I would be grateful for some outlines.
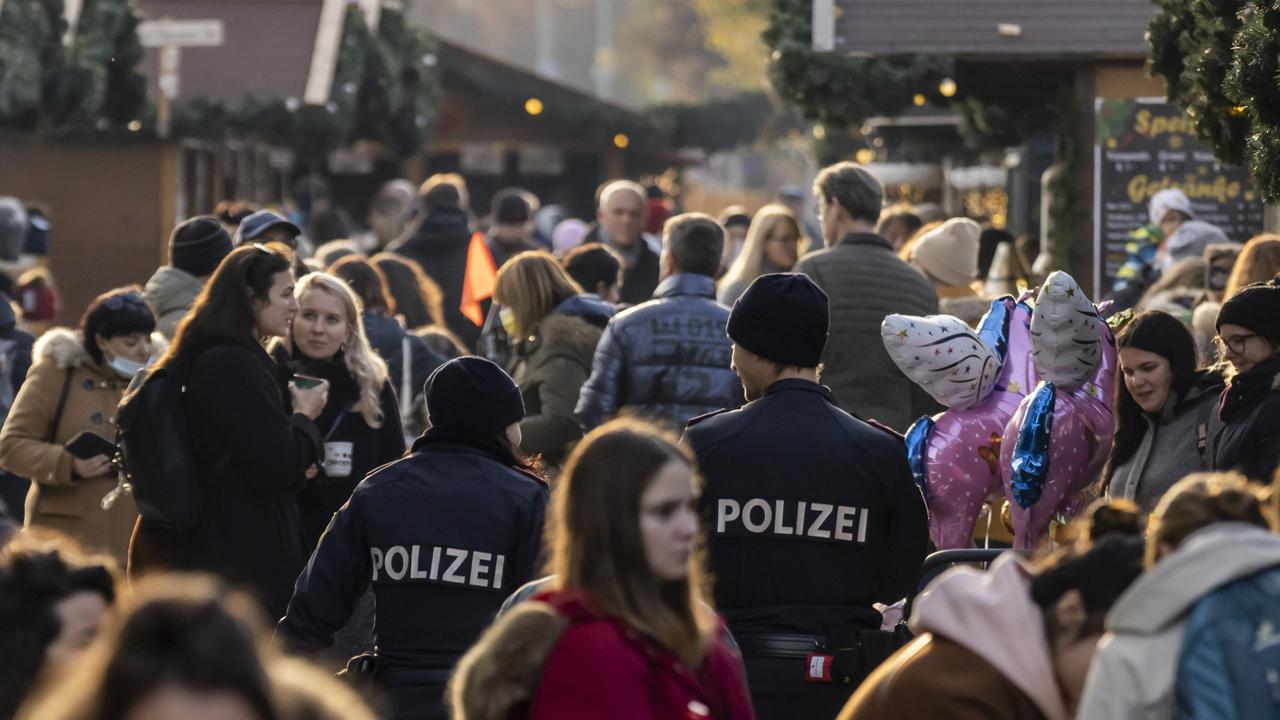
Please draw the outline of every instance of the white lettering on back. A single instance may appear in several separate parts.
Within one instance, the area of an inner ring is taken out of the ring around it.
[[[461,575],[456,572],[468,556],[468,551],[446,547],[445,552],[453,561],[445,572],[441,579],[442,581],[462,584],[467,582],[465,576]]]
[[[472,557],[471,570],[469,580],[469,584],[480,587],[488,587],[487,579],[481,577],[487,573],[489,568],[488,564],[491,558],[489,553],[476,551],[472,553]]]
[[[372,567],[372,580],[376,582],[378,580],[379,572],[383,566],[384,555],[382,549],[375,547],[370,547]]]
[[[794,530],[785,525],[784,512],[784,500],[776,500],[774,512],[774,525],[773,532],[778,535],[790,535],[794,534]]]
[[[810,507],[819,513],[815,521],[811,524],[806,534],[810,537],[826,539],[832,538],[830,530],[825,529],[821,529],[821,525],[829,518],[834,508],[831,504],[816,503],[812,503]]]
[[[740,517],[741,508],[735,500],[721,498],[717,504],[717,532],[724,533],[727,522],[732,522]]]
[[[834,539],[845,541],[853,541],[853,536],[851,531],[854,521],[858,514],[858,509],[846,506],[839,506],[837,510],[837,515]]]
[[[746,503],[743,509],[743,523],[747,530],[754,533],[760,533],[767,529],[771,523],[771,510],[769,504],[765,501],[761,499],[752,499]],[[752,517],[752,509],[759,508],[763,513],[764,517],[762,521],[758,523],[753,522]]]
[[[404,578],[408,568],[408,554],[406,550],[403,546],[393,546],[386,551],[385,566],[388,576],[394,580],[400,580]],[[395,566],[397,556],[399,559],[399,569],[397,570]]]
[[[420,549],[419,545],[413,545],[411,550],[410,571],[410,578],[415,580],[427,578],[427,573],[421,569],[419,565]]]

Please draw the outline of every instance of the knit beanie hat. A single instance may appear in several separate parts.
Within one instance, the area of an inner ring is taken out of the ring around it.
[[[965,218],[953,218],[918,239],[912,251],[914,262],[930,276],[949,287],[968,286],[977,276],[981,228],[975,221]]]
[[[1092,615],[1107,612],[1124,592],[1143,571],[1144,540],[1141,536],[1110,535],[1100,539],[1088,550],[1076,556],[1067,558],[1041,573],[1030,582],[1030,594],[1034,602],[1042,608],[1053,608],[1069,590],[1079,590],[1087,613]]]
[[[448,361],[435,370],[427,380],[425,394],[428,416],[432,428],[484,436],[496,434],[524,418],[525,410],[520,390],[508,374],[492,361],[476,356],[465,356]]]
[[[765,274],[755,279],[733,306],[727,325],[727,333],[731,340],[754,354],[780,364],[807,368],[818,367],[828,336],[829,311],[827,295],[806,275],[793,273]]]
[[[1195,217],[1189,197],[1180,189],[1171,187],[1159,191],[1154,194],[1149,202],[1149,219],[1151,225],[1159,226],[1166,215],[1172,211],[1179,211],[1191,219]]]
[[[1275,345],[1280,345],[1280,288],[1274,280],[1264,283],[1256,283],[1243,287],[1223,303],[1216,320],[1215,329],[1220,330],[1222,326],[1228,324],[1237,325],[1252,331]]]
[[[212,274],[221,262],[233,249],[230,236],[219,221],[211,216],[197,216],[180,223],[174,230],[170,239],[170,265],[195,277],[203,277]]]

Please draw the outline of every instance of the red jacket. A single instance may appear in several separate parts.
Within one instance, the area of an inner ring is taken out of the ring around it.
[[[533,699],[530,720],[568,720],[606,718],[617,720],[702,720],[751,720],[755,718],[739,655],[720,639],[714,644],[696,672],[684,667],[673,654],[642,636],[619,619],[589,610],[580,594],[553,590],[534,597],[551,605],[570,623],[550,653]]]

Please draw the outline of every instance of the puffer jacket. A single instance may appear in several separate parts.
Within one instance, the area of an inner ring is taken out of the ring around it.
[[[885,316],[893,313],[920,316],[938,314],[938,295],[929,281],[895,254],[889,241],[872,233],[851,233],[831,248],[807,255],[796,265],[795,270],[812,278],[828,295],[830,312],[829,337],[822,359],[824,366],[822,380],[833,392],[841,408],[860,417],[875,420],[903,433],[919,416],[936,412],[937,406],[928,395],[900,371],[884,349],[880,329]]]
[[[641,415],[668,422],[682,428],[689,419],[718,409],[736,407],[742,403],[741,385],[731,366],[731,343],[725,331],[730,310],[715,301],[715,283],[711,277],[692,274],[677,274],[666,279],[656,288],[654,299],[616,315],[608,324],[596,350],[591,376],[584,385],[574,414],[588,431],[626,408]]]
[[[1280,356],[1266,361],[1233,378],[1223,392],[1219,403],[1219,413],[1223,425],[1213,438],[1214,470],[1236,470],[1255,480],[1270,481],[1280,461]]]
[[[515,346],[512,374],[522,393],[526,410],[525,418],[521,423],[523,451],[542,456],[544,460],[557,465],[563,460],[569,445],[581,437],[582,433],[573,413],[581,388],[590,373],[595,350],[605,326],[613,313],[611,307],[601,301],[575,295],[561,303],[541,322],[535,335]]]
[[[101,500],[118,486],[115,475],[81,479],[72,473],[72,458],[62,445],[82,431],[90,431],[112,441],[116,439],[115,416],[117,404],[130,381],[91,359],[78,332],[67,328],[54,328],[43,335],[33,348],[36,360],[18,394],[0,435],[0,466],[13,474],[33,480],[26,501],[27,526],[54,530],[68,535],[90,551],[110,553],[122,567],[127,559],[129,540],[138,512],[131,494],[121,493],[109,509],[103,510]],[[62,415],[53,423],[64,384],[68,391]]]
[[[1206,426],[1207,438],[1217,433],[1221,426],[1216,410],[1217,399],[1222,386],[1222,378],[1216,374],[1205,372],[1181,397],[1171,396],[1158,417],[1143,413],[1146,426],[1142,441],[1131,457],[1113,468],[1107,482],[1108,497],[1130,500],[1138,504],[1144,512],[1151,512],[1165,492],[1176,482],[1192,472],[1207,470],[1212,460],[1207,447],[1202,451],[1197,445],[1199,426]]]
[[[203,284],[197,278],[182,270],[171,266],[161,266],[145,284],[144,297],[154,312],[157,323],[157,330],[168,340],[172,340],[178,324],[190,309],[203,288]]]

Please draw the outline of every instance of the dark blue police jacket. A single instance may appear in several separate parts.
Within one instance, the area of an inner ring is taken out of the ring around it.
[[[901,441],[839,409],[827,387],[806,380],[790,379],[774,382],[761,397],[739,409],[692,420],[685,437],[695,451],[705,485],[699,501],[707,533],[716,604],[738,638],[770,633],[827,634],[834,626],[876,628],[881,620],[872,603],[897,601],[912,589],[930,544],[924,500],[913,480]]]
[[[537,575],[548,492],[546,486],[535,477],[499,462],[481,450],[455,444],[426,444],[420,439],[411,455],[376,470],[357,486],[348,502],[335,515],[297,583],[285,617],[279,623],[278,632],[289,647],[314,651],[331,645],[334,633],[345,625],[362,594],[372,582],[376,600],[376,646],[378,656],[389,666],[447,669],[479,638],[509,594]]]

